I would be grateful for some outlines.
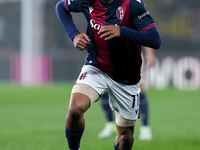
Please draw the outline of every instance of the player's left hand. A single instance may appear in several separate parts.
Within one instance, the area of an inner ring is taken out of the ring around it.
[[[120,28],[118,26],[112,25],[105,25],[107,26],[102,26],[99,31],[98,34],[101,34],[100,38],[106,37],[105,40],[108,40],[116,37],[120,37]]]

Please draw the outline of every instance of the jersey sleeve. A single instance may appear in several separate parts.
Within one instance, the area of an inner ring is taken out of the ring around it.
[[[82,0],[64,0],[64,5],[66,10],[68,11],[77,12],[81,12],[81,8]]]
[[[66,9],[66,4],[65,6],[64,0],[60,1],[59,1],[56,6],[55,11],[56,9],[56,13],[60,22],[62,25],[65,31],[68,35],[73,42],[73,39],[76,35],[80,33],[76,27],[72,19],[72,17],[69,10]]]
[[[148,11],[146,9],[144,4],[142,0],[130,0],[129,7],[130,15],[133,23],[136,29],[132,29],[127,27],[121,26],[120,29],[120,36],[128,40],[139,44],[144,46],[149,47],[156,49],[157,49],[160,47],[161,43],[161,38],[157,29],[155,23],[153,19],[150,15]]]
[[[91,4],[92,2],[93,4],[94,0],[64,0],[64,4],[65,8],[67,11],[76,12],[82,12],[83,8],[88,8]]]
[[[147,31],[147,30],[152,28],[156,26],[154,21],[150,14],[147,10],[143,1],[141,0],[130,0],[130,7],[129,5],[130,10],[130,14],[133,18],[133,21],[135,26],[138,31]]]

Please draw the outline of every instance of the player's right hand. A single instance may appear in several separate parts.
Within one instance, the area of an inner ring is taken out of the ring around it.
[[[87,34],[83,33],[79,33],[81,34],[77,34],[74,38],[73,41],[74,47],[80,50],[81,51],[85,49],[90,43],[90,40]]]

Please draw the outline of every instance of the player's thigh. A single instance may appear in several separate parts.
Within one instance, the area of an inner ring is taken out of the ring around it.
[[[126,139],[128,139],[132,138],[134,132],[134,128],[135,126],[136,120],[129,120],[124,118],[120,115],[118,111],[115,111],[116,120],[116,124],[119,137],[120,136],[125,136]]]
[[[120,127],[131,127],[135,126],[136,120],[133,120],[127,119],[121,116],[121,115],[116,109],[115,112],[116,125]]]
[[[80,74],[72,90],[72,93],[81,93],[89,97],[91,104],[99,99],[101,94],[104,93],[104,92],[107,88],[106,80],[107,80],[104,73],[102,72],[97,68],[93,66],[89,65],[84,65],[82,69]]]
[[[82,104],[83,103],[88,103],[89,101],[89,105],[99,99],[100,96],[99,95],[97,91],[89,85],[81,83],[78,83],[74,85],[72,90],[71,95],[72,95],[71,98],[72,101],[76,101]]]
[[[71,95],[69,109],[68,108],[69,112],[73,112],[80,115],[84,113],[90,106],[90,98],[88,96],[81,93],[72,93]]]

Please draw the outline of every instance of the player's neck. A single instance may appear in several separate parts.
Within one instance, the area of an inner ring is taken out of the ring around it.
[[[115,0],[101,0],[101,2],[106,3],[111,3]]]

